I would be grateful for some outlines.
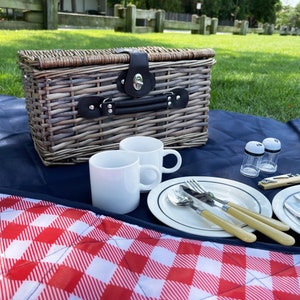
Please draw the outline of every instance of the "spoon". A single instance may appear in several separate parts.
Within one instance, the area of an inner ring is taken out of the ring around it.
[[[217,225],[227,232],[237,237],[245,242],[251,243],[256,241],[256,235],[243,229],[240,227],[233,224],[205,209],[201,209],[194,205],[194,201],[190,197],[183,195],[178,191],[172,190],[168,192],[167,198],[174,206],[188,207],[192,208],[196,213]]]
[[[299,219],[300,219],[300,196],[299,196],[296,194],[293,195],[296,200],[297,201],[292,202],[286,201],[284,205],[289,212],[294,216]]]
[[[295,194],[294,193],[294,198],[300,202],[300,196],[298,195],[299,193]]]

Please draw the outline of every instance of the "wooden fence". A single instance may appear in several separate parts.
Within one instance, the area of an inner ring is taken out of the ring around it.
[[[226,26],[222,27],[218,26],[218,19],[204,16],[192,15],[191,21],[177,21],[167,20],[165,11],[161,10],[143,10],[137,9],[135,5],[128,5],[126,8],[119,4],[115,5],[114,10],[114,16],[90,15],[85,14],[67,13],[58,11],[58,0],[27,0],[26,2],[21,0],[0,0],[0,8],[18,10],[23,11],[23,16],[22,20],[16,21],[0,21],[0,29],[58,29],[59,27],[82,28],[90,28],[113,29],[117,31],[136,33],[155,32],[162,32],[165,30],[184,30],[189,31],[193,34],[214,34],[217,32],[228,32],[245,35],[250,32],[247,21],[237,21],[233,27]],[[261,28],[254,31],[262,34],[271,34],[268,26],[268,30]]]
[[[165,15],[165,11],[161,10],[143,10],[137,9],[135,5],[128,5],[126,8],[121,5],[116,4],[115,7],[115,16],[122,20],[119,27],[114,29],[119,31],[130,32],[135,32],[139,33],[143,32],[162,32],[166,29],[177,30],[189,30],[193,33],[206,34],[215,34],[217,30],[218,19],[214,18],[209,18],[205,16],[201,16],[193,15],[191,22],[178,21],[166,20]]]
[[[23,16],[23,20],[17,21],[0,21],[0,29],[56,29],[60,27],[89,28],[103,28],[114,29],[118,31],[137,33],[148,32],[163,32],[164,29],[183,30],[190,30],[194,33],[205,34],[211,34],[216,33],[218,20],[214,18],[209,18],[205,16],[192,16],[192,22],[176,21],[166,20],[164,10],[143,10],[137,9],[135,5],[128,5],[126,8],[121,5],[115,5],[114,12],[114,16],[105,16],[68,13],[58,12],[58,0],[30,0],[25,2],[20,0],[10,1],[12,0],[0,0],[0,7],[20,10],[24,11]]]
[[[58,29],[58,0],[29,0],[25,1],[19,0],[0,0],[0,8],[17,10],[24,11],[23,20],[15,21],[0,21],[0,29]]]

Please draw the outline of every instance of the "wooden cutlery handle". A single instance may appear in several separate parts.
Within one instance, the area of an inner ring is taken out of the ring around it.
[[[226,206],[226,212],[245,223],[249,226],[281,244],[286,246],[290,246],[294,245],[295,241],[295,239],[291,236],[256,219],[234,208],[235,207]]]
[[[202,210],[200,214],[208,220],[212,222],[220,227],[227,232],[233,235],[246,242],[250,243],[255,242],[257,238],[256,235],[243,229],[244,228],[239,227],[228,221],[218,216],[207,210]]]
[[[280,187],[285,187],[293,185],[298,184],[300,183],[300,179],[299,176],[294,176],[296,177],[292,177],[282,178],[278,179],[273,182],[268,181],[264,182],[264,180],[261,181],[257,184],[265,190],[272,189]]]
[[[257,213],[248,209],[244,207],[239,205],[232,202],[228,202],[229,205],[251,216],[256,219],[273,227],[279,230],[283,231],[287,231],[291,228],[288,225],[282,222],[272,218],[270,218],[259,213]]]

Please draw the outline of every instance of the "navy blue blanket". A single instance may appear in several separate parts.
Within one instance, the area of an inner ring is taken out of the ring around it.
[[[91,205],[91,198],[89,180],[88,163],[66,166],[44,166],[34,148],[28,126],[28,122],[24,99],[0,95],[0,192],[48,200],[70,206],[79,208],[88,209],[100,213],[104,213]],[[209,138],[206,145],[196,148],[180,150],[183,160],[183,165],[176,173],[163,175],[163,180],[184,176],[212,176],[226,178],[238,181],[258,189],[271,201],[279,189],[263,191],[256,185],[262,176],[253,179],[242,176],[239,171],[242,160],[244,145],[250,140],[262,141],[265,137],[276,137],[282,141],[282,150],[279,157],[277,174],[294,173],[300,173],[300,119],[293,120],[286,123],[282,123],[272,119],[212,109],[209,113]],[[223,243],[242,244],[242,242],[234,238],[213,238],[190,235],[165,226],[154,217],[149,210],[146,202],[147,194],[142,194],[140,207],[128,215],[111,215],[117,218],[149,228],[179,236],[204,240],[213,240]],[[270,239],[258,234],[258,241],[249,246],[253,247],[271,249],[286,252],[300,253],[300,246],[299,235],[292,231],[288,232],[296,238],[297,242],[296,247],[286,247],[276,244]]]

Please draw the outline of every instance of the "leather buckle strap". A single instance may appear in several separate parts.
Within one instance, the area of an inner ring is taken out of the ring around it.
[[[119,75],[117,79],[117,87],[120,92],[125,93],[135,98],[141,97],[147,95],[150,91],[154,89],[155,85],[155,78],[153,74],[149,70],[148,56],[145,52],[131,51],[123,51],[129,53],[130,57],[130,61],[128,70],[122,71]]]
[[[78,112],[80,116],[88,119],[92,118],[96,118],[106,116],[120,115],[127,114],[151,111],[155,111],[165,109],[177,109],[184,108],[187,106],[189,98],[188,91],[184,89],[173,89],[173,90],[164,94],[156,96],[150,97],[146,97],[137,99],[121,100],[114,101],[109,98],[105,98],[97,96],[89,96],[83,97],[78,100]]]

